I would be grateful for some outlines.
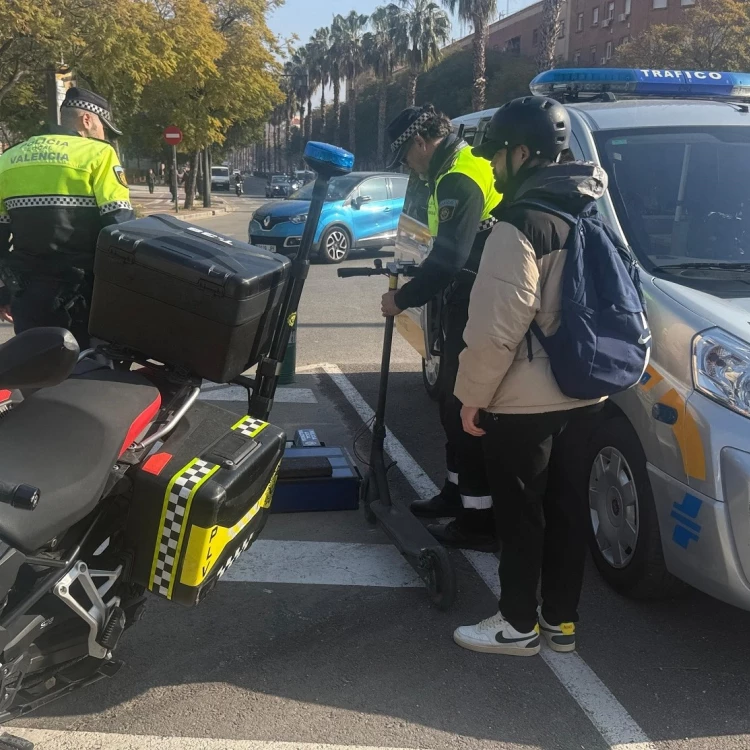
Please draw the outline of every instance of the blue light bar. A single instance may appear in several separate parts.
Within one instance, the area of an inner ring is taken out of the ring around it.
[[[309,141],[305,147],[304,156],[306,163],[319,172],[321,167],[331,169],[338,173],[347,173],[352,170],[354,163],[354,156],[349,152],[341,148],[325,143]]]
[[[577,93],[592,94],[608,92],[634,97],[721,98],[750,99],[750,73],[655,69],[593,68],[552,69],[537,75],[529,85],[533,95],[552,95],[562,93]]]

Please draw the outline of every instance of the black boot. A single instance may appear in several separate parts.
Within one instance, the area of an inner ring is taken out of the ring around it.
[[[470,549],[485,552],[497,552],[499,548],[496,535],[488,530],[478,530],[457,520],[442,524],[431,524],[426,528],[443,546],[465,549]]]
[[[462,506],[458,485],[446,480],[441,492],[429,500],[417,500],[413,502],[410,507],[411,512],[416,516],[430,518],[455,517],[460,513]]]

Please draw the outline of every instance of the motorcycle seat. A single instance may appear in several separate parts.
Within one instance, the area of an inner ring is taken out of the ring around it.
[[[69,379],[53,387],[34,392],[0,421],[0,478],[7,482],[27,484],[39,488],[41,495],[35,511],[28,511],[5,505],[0,506],[0,539],[25,553],[32,553],[96,509],[109,475],[117,460],[155,417],[161,405],[159,390],[139,373],[102,369]]]

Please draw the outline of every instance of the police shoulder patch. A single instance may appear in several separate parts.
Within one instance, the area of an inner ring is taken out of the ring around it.
[[[128,187],[128,183],[126,177],[124,169],[118,165],[113,168],[115,176],[118,182],[124,187]]]
[[[438,208],[438,215],[440,223],[449,221],[453,218],[456,208],[458,205],[458,200],[454,199],[448,199],[440,201]]]

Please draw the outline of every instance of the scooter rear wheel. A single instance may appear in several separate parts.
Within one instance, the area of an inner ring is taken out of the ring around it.
[[[452,606],[455,600],[457,589],[455,573],[451,560],[446,550],[440,546],[424,550],[420,558],[419,565],[421,572],[420,574],[426,585],[428,595],[432,603],[440,610],[447,610]]]

